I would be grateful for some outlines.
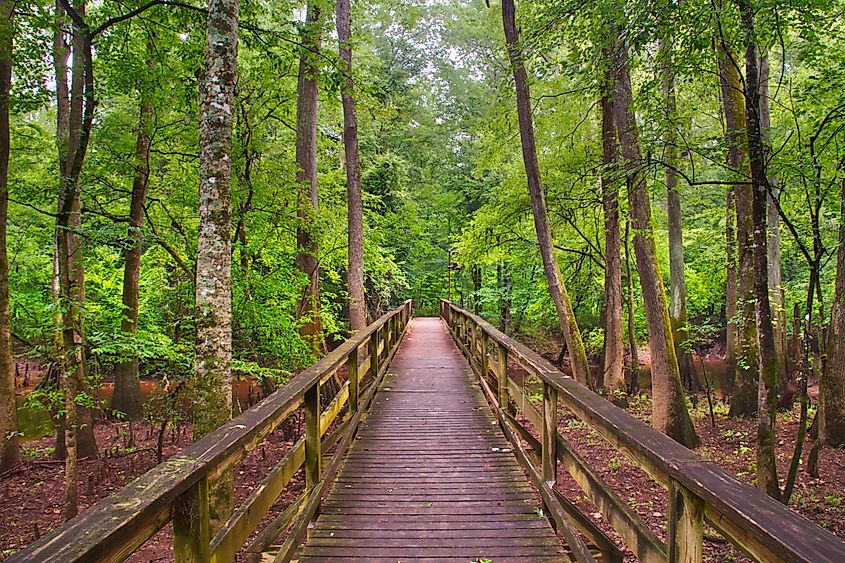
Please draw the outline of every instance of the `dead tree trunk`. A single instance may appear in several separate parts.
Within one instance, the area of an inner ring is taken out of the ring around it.
[[[231,372],[232,350],[231,239],[231,160],[233,103],[236,73],[239,0],[211,0],[208,6],[208,26],[205,65],[200,84],[200,168],[196,290],[196,316],[194,437],[197,441],[232,418],[232,391]],[[231,511],[234,491],[231,472],[218,478],[211,491],[211,516],[214,521],[225,519]]]
[[[342,61],[345,80],[342,90],[342,101],[344,116],[344,131],[343,135],[346,159],[348,230],[348,262],[347,281],[349,296],[349,318],[351,331],[358,331],[366,327],[366,307],[364,287],[363,234],[363,220],[360,159],[358,144],[358,126],[354,88],[352,57],[350,14],[350,0],[337,0],[336,11],[336,21],[339,44],[339,54]]]
[[[316,222],[318,211],[317,153],[317,128],[318,94],[317,83],[321,30],[321,9],[313,2],[308,2],[306,21],[301,34],[301,49],[298,84],[296,148],[297,174],[297,266],[307,280],[297,307],[297,318],[301,324],[300,333],[317,353],[322,353],[324,346],[320,317],[318,244]]]
[[[17,419],[14,385],[14,360],[11,343],[9,288],[9,274],[7,249],[8,195],[8,173],[10,150],[9,96],[11,87],[13,40],[13,2],[6,0],[0,0],[0,474],[20,463],[20,452],[17,434]]]
[[[518,118],[524,165],[526,172],[536,233],[550,295],[555,306],[563,334],[569,351],[572,370],[576,380],[592,388],[593,384],[584,346],[569,298],[563,282],[555,255],[552,235],[549,223],[544,194],[536,152],[529,88],[516,26],[515,4],[513,0],[503,0],[502,4],[504,33],[516,89]]]
[[[645,176],[640,169],[641,163],[641,154],[635,117],[632,107],[632,91],[626,49],[613,30],[611,37],[615,44],[613,62],[615,72],[613,90],[614,119],[629,180],[629,205],[634,235],[634,247],[649,332],[649,342],[652,364],[653,426],[687,447],[697,447],[698,439],[686,405],[676,356],[664,286],[658,262],[651,218],[651,208]]]

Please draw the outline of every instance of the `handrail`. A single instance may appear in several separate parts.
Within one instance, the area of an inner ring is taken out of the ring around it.
[[[488,392],[488,397],[500,412],[503,423],[534,443],[540,450],[544,479],[555,481],[557,461],[561,462],[635,554],[645,561],[674,560],[701,561],[704,519],[731,543],[757,561],[845,562],[845,543],[841,539],[749,485],[743,483],[719,467],[645,424],[561,372],[535,352],[504,334],[479,317],[443,299],[440,312],[454,338]],[[669,491],[668,543],[664,545],[637,516],[560,435],[556,428],[557,405],[562,405],[630,459]],[[526,406],[517,401],[516,408],[523,407],[524,415],[543,435],[538,441],[508,413],[520,388],[508,375],[507,360],[509,356],[543,383],[544,399],[542,412],[530,404]]]
[[[322,484],[320,466],[323,443],[348,442],[360,417],[359,402],[365,396],[371,399],[411,319],[411,304],[410,299],[364,329],[260,402],[194,444],[140,476],[121,490],[104,499],[10,558],[10,562],[34,562],[122,561],[172,519],[174,526],[174,557],[176,561],[233,561],[235,555],[300,465],[306,465],[306,492],[315,493]],[[262,496],[251,495],[247,509],[236,512],[212,542],[208,511],[208,483],[230,469],[301,406],[305,406],[305,443],[297,443],[262,484]],[[345,362],[350,378],[324,412],[320,407],[320,386],[337,372]],[[349,407],[343,436],[334,435],[320,440],[346,403]],[[359,393],[359,381],[368,375],[370,383],[366,391]],[[244,517],[253,527],[244,526]],[[358,351],[365,344],[365,355]]]

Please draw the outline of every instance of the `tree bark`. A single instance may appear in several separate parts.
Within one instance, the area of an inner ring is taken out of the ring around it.
[[[239,0],[211,0],[208,6],[208,28],[205,66],[200,88],[200,151],[199,222],[197,251],[196,306],[197,331],[195,353],[195,375],[194,440],[198,440],[231,419],[232,411],[231,363],[232,359],[231,230],[231,160],[233,103],[237,62],[238,20]],[[227,472],[211,487],[211,516],[214,521],[222,521],[231,512],[233,500],[233,484],[231,472]]]
[[[513,0],[503,0],[502,5],[503,26],[516,90],[518,118],[523,157],[536,233],[550,295],[555,306],[560,324],[570,355],[570,361],[574,377],[577,381],[592,388],[593,382],[582,339],[554,252],[554,245],[548,217],[536,150],[529,88],[516,26],[515,4]]]
[[[664,158],[668,166],[665,167],[665,181],[667,192],[667,202],[670,278],[670,304],[669,311],[676,356],[678,360],[681,379],[687,390],[696,392],[702,390],[697,378],[692,355],[687,343],[689,337],[684,268],[684,255],[681,204],[678,189],[678,175],[674,168],[677,164],[677,137],[673,121],[676,110],[675,78],[670,45],[671,37],[661,37],[659,44],[665,109],[664,140]]]
[[[138,129],[135,150],[135,168],[129,217],[129,227],[125,257],[122,301],[124,310],[121,322],[121,331],[129,338],[135,337],[138,329],[140,268],[147,188],[150,171],[149,162],[149,154],[154,114],[154,110],[147,86],[142,86]],[[142,420],[144,415],[143,399],[139,379],[139,360],[135,358],[115,366],[114,387],[111,405],[112,411],[124,412],[126,420]]]
[[[339,44],[339,54],[342,61],[342,69],[345,75],[345,81],[341,92],[344,118],[344,130],[343,135],[346,160],[348,228],[348,262],[347,281],[349,296],[349,318],[351,332],[359,331],[366,327],[366,306],[364,288],[363,231],[363,219],[360,158],[358,144],[358,125],[354,92],[350,15],[350,0],[337,0],[336,9],[336,21]]]
[[[627,327],[631,353],[631,366],[627,388],[628,392],[632,394],[639,391],[639,358],[638,345],[636,335],[635,313],[634,308],[635,298],[633,276],[631,265],[630,248],[630,221],[626,218],[625,225],[625,260],[627,284]]]
[[[837,270],[828,339],[828,360],[820,380],[820,396],[822,401],[819,431],[822,444],[837,447],[845,446],[845,177],[841,182],[839,242],[837,257]]]
[[[301,48],[298,84],[296,146],[297,176],[297,267],[308,279],[297,307],[297,318],[302,324],[299,332],[318,354],[324,349],[320,316],[318,242],[316,230],[316,222],[318,210],[317,151],[317,132],[318,90],[317,85],[319,54],[321,41],[321,9],[313,2],[308,2],[306,20],[301,35]]]
[[[783,392],[787,382],[788,373],[787,364],[787,335],[786,328],[788,321],[785,307],[782,274],[780,219],[775,199],[780,191],[773,176],[769,176],[769,182],[773,192],[768,195],[767,225],[768,235],[768,260],[769,290],[774,324],[776,352],[778,361],[778,383],[779,391]],[[771,142],[770,138],[771,120],[769,97],[769,79],[770,75],[768,53],[764,52],[759,56],[760,88],[760,113],[761,131],[765,147],[769,148],[767,158],[771,157]]]
[[[781,494],[778,481],[775,454],[778,369],[776,349],[769,297],[767,240],[768,236],[767,212],[768,198],[768,178],[766,172],[765,151],[760,120],[760,79],[753,7],[748,0],[738,0],[746,46],[745,55],[746,76],[745,87],[746,104],[745,119],[749,160],[753,190],[752,208],[754,232],[753,238],[754,246],[753,258],[754,292],[759,353],[758,424],[757,439],[757,486],[775,499],[780,498]]]
[[[634,233],[634,248],[649,331],[649,342],[652,364],[653,426],[687,447],[697,447],[698,439],[688,411],[681,383],[663,281],[658,262],[651,216],[651,208],[645,175],[638,169],[641,165],[641,153],[635,116],[631,107],[632,91],[626,50],[621,41],[615,41],[613,62],[615,73],[613,88],[613,112],[621,149],[629,179],[629,205]],[[614,30],[612,37],[617,38]]]
[[[614,177],[618,169],[618,144],[613,120],[611,94],[607,86],[611,81],[609,65],[606,80],[607,84],[602,92],[601,103],[602,114],[601,122],[603,153],[602,196],[604,215],[605,237],[605,284],[604,288],[605,320],[605,330],[603,364],[604,385],[609,394],[625,391],[624,358],[624,349],[622,325],[621,234],[619,222],[618,179]]]
[[[11,84],[13,44],[13,3],[9,0],[0,0],[0,474],[20,463],[20,451],[17,433],[17,419],[14,384],[14,360],[11,343],[9,288],[9,275],[7,247],[8,197],[8,173],[10,150],[9,100]]]
[[[727,299],[728,313],[728,343],[730,355],[726,359],[729,369],[733,370],[730,406],[730,416],[751,416],[757,411],[758,347],[754,303],[752,188],[745,182],[729,187],[727,199],[726,234],[728,245],[727,257],[729,272]],[[735,176],[745,179],[748,175],[746,136],[744,123],[745,105],[742,81],[736,55],[720,42],[717,54],[728,150],[727,165]],[[738,257],[738,267],[734,265],[733,222],[736,218],[735,246]]]

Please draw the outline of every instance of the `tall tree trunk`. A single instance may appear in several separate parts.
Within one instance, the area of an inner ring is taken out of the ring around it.
[[[613,112],[622,154],[629,177],[629,205],[634,233],[634,247],[649,332],[649,343],[652,365],[653,426],[687,447],[697,447],[698,439],[687,408],[680,377],[663,281],[658,262],[651,216],[651,207],[645,176],[639,169],[641,165],[641,154],[635,117],[632,107],[632,91],[626,49],[620,40],[615,44],[613,61],[615,72],[613,88]],[[616,38],[615,29],[611,37]]]
[[[11,84],[13,41],[13,3],[9,0],[0,0],[0,474],[21,462],[17,431],[16,408],[14,386],[14,360],[11,343],[9,289],[9,274],[7,249],[8,195],[8,172],[10,152],[9,100]]]
[[[776,203],[774,198],[778,196],[779,191],[774,176],[769,176],[769,182],[772,188],[772,194],[768,194],[768,208],[767,212],[768,230],[768,262],[769,290],[774,324],[776,352],[778,363],[778,381],[779,393],[784,391],[788,377],[787,360],[787,337],[786,326],[788,322],[784,300],[784,294],[782,278],[780,220]],[[760,88],[760,111],[761,133],[763,137],[764,147],[771,148],[770,132],[771,126],[771,119],[769,97],[769,86],[770,72],[768,53],[763,51],[759,56]],[[766,159],[772,157],[769,149]]]
[[[127,337],[133,338],[138,331],[140,267],[142,252],[142,231],[144,223],[147,188],[150,171],[149,162],[149,153],[154,115],[154,111],[148,87],[142,85],[138,129],[135,150],[135,169],[129,215],[128,247],[125,254],[123,289],[123,317],[121,321],[121,330]],[[114,376],[114,389],[111,405],[111,410],[123,412],[127,420],[142,420],[144,415],[143,399],[139,379],[139,362],[137,358],[116,365]]]
[[[726,303],[725,307],[726,327],[725,362],[726,366],[725,385],[725,392],[733,393],[736,375],[736,355],[737,327],[736,323],[737,305],[737,289],[736,234],[735,226],[736,218],[736,186],[729,186],[726,192],[725,219],[726,276]]]
[[[316,230],[316,220],[318,211],[317,152],[317,128],[318,94],[317,82],[320,45],[321,41],[321,9],[313,2],[308,2],[306,20],[301,35],[301,48],[298,84],[296,152],[298,189],[297,194],[297,267],[308,279],[297,307],[297,318],[302,323],[300,332],[318,354],[324,347],[320,315],[318,241]]]
[[[516,26],[516,17],[514,0],[503,0],[502,5],[503,27],[515,84],[520,135],[535,228],[550,295],[555,306],[561,328],[569,351],[572,370],[576,381],[593,388],[593,384],[584,346],[571,304],[559,268],[554,252],[554,245],[548,217],[536,150],[529,88]]]
[[[64,439],[65,459],[65,495],[63,516],[68,520],[77,514],[77,459],[98,457],[93,430],[93,419],[91,411],[76,399],[86,393],[86,342],[84,332],[84,318],[85,284],[82,241],[79,233],[82,226],[79,182],[88,144],[94,115],[93,65],[89,30],[84,21],[86,5],[80,0],[74,7],[71,86],[69,93],[67,87],[67,46],[56,51],[57,93],[69,95],[65,100],[58,99],[58,110],[67,114],[57,113],[57,132],[66,136],[57,138],[59,150],[60,184],[56,231],[56,240],[59,270],[59,300],[62,319],[62,359],[63,371],[62,384],[65,400]],[[67,1],[61,0],[62,4],[57,6],[57,17],[71,9]],[[64,44],[63,38],[59,38],[55,45]]]
[[[631,351],[631,365],[627,389],[630,394],[639,391],[639,358],[638,345],[636,335],[635,313],[634,309],[635,297],[630,252],[630,221],[626,218],[625,225],[625,260],[627,284],[627,325],[628,335]]]
[[[342,101],[344,117],[344,131],[343,135],[346,159],[348,230],[348,262],[347,281],[349,296],[349,311],[350,329],[354,332],[366,327],[366,307],[364,287],[363,234],[363,221],[360,161],[358,143],[358,125],[354,92],[350,15],[350,0],[337,0],[336,9],[336,21],[339,44],[339,54],[342,61],[345,81],[342,91]]]
[[[678,191],[678,175],[674,168],[677,164],[677,137],[673,121],[676,109],[675,76],[670,45],[672,36],[660,38],[661,68],[665,108],[664,141],[664,158],[668,166],[665,167],[665,181],[667,192],[667,205],[670,273],[670,304],[669,311],[676,356],[678,358],[680,375],[685,387],[690,391],[702,390],[696,374],[691,351],[687,343],[689,335],[686,301],[684,266],[684,251],[680,195]]]
[[[746,75],[745,85],[746,107],[745,118],[749,160],[753,187],[752,209],[754,230],[753,240],[754,244],[754,293],[759,350],[758,424],[757,439],[757,486],[775,499],[781,496],[777,475],[775,453],[778,370],[776,348],[769,297],[767,240],[768,236],[767,212],[768,198],[768,178],[766,174],[765,151],[760,120],[760,80],[753,8],[748,0],[738,0],[746,45],[745,55]]]
[[[611,93],[606,86],[602,93],[601,102],[602,115],[601,122],[603,153],[602,196],[604,215],[605,237],[605,284],[604,288],[605,320],[605,330],[603,367],[604,385],[610,395],[615,391],[625,391],[624,358],[624,347],[622,329],[621,237],[619,221],[618,180],[615,176],[618,169],[618,146],[612,111]],[[608,86],[611,81],[609,65],[606,79]]]
[[[210,0],[208,7],[208,28],[205,66],[200,88],[200,153],[199,222],[197,250],[195,380],[194,439],[198,440],[232,418],[232,391],[231,372],[232,350],[231,239],[231,158],[233,102],[237,61],[238,21],[239,0]],[[214,521],[222,521],[231,512],[234,492],[231,472],[227,472],[211,486],[211,516]]]
[[[725,359],[733,370],[730,416],[751,416],[757,411],[758,348],[754,301],[752,189],[747,183],[739,183],[728,189],[726,227],[728,243],[728,260],[729,274],[727,299],[728,311],[728,345],[734,354]],[[742,82],[736,56],[721,42],[717,53],[728,149],[727,162],[729,168],[736,177],[747,178],[748,171],[746,159],[745,104]],[[736,218],[736,249],[738,256],[738,267],[734,265],[733,224]]]
[[[820,380],[820,395],[822,402],[819,431],[822,444],[838,447],[845,445],[845,177],[841,181],[839,242],[837,256],[837,267],[834,297],[832,303],[831,317],[828,338],[828,360]]]

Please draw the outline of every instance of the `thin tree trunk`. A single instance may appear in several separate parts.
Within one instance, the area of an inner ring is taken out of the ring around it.
[[[576,381],[593,388],[593,384],[584,346],[574,314],[559,268],[554,252],[553,238],[549,224],[544,194],[537,157],[533,126],[530,93],[517,30],[514,0],[503,0],[502,5],[504,31],[516,89],[518,117],[524,164],[526,172],[536,233],[550,295],[555,306],[563,334],[569,351],[572,370]]]
[[[745,85],[746,103],[745,118],[749,160],[753,187],[753,198],[752,205],[754,225],[754,292],[759,350],[758,426],[757,437],[757,486],[774,498],[780,498],[781,494],[778,481],[775,461],[776,419],[778,371],[776,349],[769,297],[767,240],[768,236],[767,211],[768,197],[765,155],[760,119],[760,100],[758,59],[753,8],[748,0],[738,1],[746,45],[745,55],[746,75]]]
[[[132,338],[138,333],[138,318],[140,270],[142,250],[142,230],[144,223],[147,188],[150,171],[149,156],[154,110],[147,87],[142,86],[138,128],[135,150],[135,170],[129,216],[128,247],[125,256],[123,288],[123,317],[121,321],[121,330],[127,337]],[[115,367],[114,388],[111,405],[111,410],[123,412],[127,420],[142,420],[144,415],[143,399],[139,379],[139,362],[136,357],[129,361],[120,363]]]
[[[778,363],[778,387],[781,394],[785,389],[788,377],[787,360],[786,352],[787,348],[787,337],[786,326],[788,322],[784,300],[784,294],[782,278],[780,220],[775,199],[780,192],[775,179],[772,175],[769,180],[773,192],[767,196],[768,206],[767,214],[768,228],[768,262],[769,290],[774,324],[776,352]],[[760,111],[761,133],[763,137],[765,147],[771,147],[770,133],[771,123],[769,96],[769,81],[770,75],[768,53],[763,51],[759,56],[760,88]],[[772,156],[768,153],[767,158]]]
[[[635,117],[632,107],[632,91],[626,49],[620,42],[614,41],[615,45],[613,61],[615,72],[613,91],[614,118],[621,149],[629,179],[629,205],[634,233],[634,246],[639,276],[649,331],[649,342],[652,364],[653,426],[687,447],[697,447],[698,440],[685,400],[674,345],[664,285],[658,262],[651,216],[651,207],[645,176],[639,169],[641,162],[641,154]]]
[[[601,121],[603,152],[602,196],[604,215],[605,237],[605,283],[604,292],[605,330],[603,367],[604,385],[609,394],[625,391],[624,350],[622,327],[621,235],[619,221],[618,180],[615,176],[618,171],[618,144],[613,120],[611,94],[606,87],[602,93],[601,102],[602,116]],[[611,82],[608,69],[607,84]]]
[[[689,334],[687,314],[684,266],[684,255],[681,204],[678,189],[678,175],[674,168],[677,164],[676,130],[673,121],[676,110],[675,77],[670,45],[671,37],[661,37],[659,44],[665,109],[664,140],[664,158],[668,166],[665,167],[665,181],[667,192],[667,205],[670,273],[670,305],[669,310],[676,355],[678,359],[681,379],[687,390],[696,392],[702,390],[697,378],[691,351],[687,343]]]
[[[727,197],[726,233],[728,244],[728,264],[729,272],[727,300],[728,312],[728,352],[734,352],[726,358],[729,370],[733,369],[730,409],[730,416],[751,416],[757,411],[758,347],[754,303],[752,188],[746,183],[739,183],[729,188]],[[746,137],[744,125],[745,103],[741,78],[736,57],[724,44],[720,42],[717,54],[728,150],[727,165],[736,177],[747,178]],[[733,223],[736,218],[736,249],[738,256],[738,267],[734,265]]]
[[[9,100],[11,84],[13,43],[13,3],[9,0],[0,0],[0,474],[20,463],[20,451],[17,433],[17,419],[14,385],[14,360],[11,343],[9,289],[9,274],[7,248],[8,197],[8,172],[10,152]]]
[[[296,151],[298,189],[297,194],[297,267],[308,279],[297,307],[297,318],[301,323],[300,333],[318,354],[324,349],[320,316],[318,244],[316,221],[318,210],[317,154],[317,130],[318,90],[317,85],[318,61],[321,39],[321,9],[313,2],[308,2],[306,20],[301,35],[301,49],[298,84]]]
[[[364,287],[363,236],[363,220],[360,161],[358,143],[358,125],[354,92],[350,15],[350,0],[337,0],[336,9],[336,16],[340,58],[343,62],[343,71],[345,75],[345,83],[341,93],[344,117],[344,131],[343,135],[346,159],[348,227],[348,262],[347,281],[349,296],[349,312],[350,328],[353,332],[361,330],[366,327],[366,307]]]
[[[237,61],[238,16],[239,0],[211,0],[208,6],[208,28],[205,66],[200,88],[200,151],[199,219],[197,254],[196,297],[195,399],[193,436],[197,441],[232,418],[232,391],[231,372],[232,350],[231,239],[231,158],[233,102]],[[228,517],[233,505],[233,484],[231,472],[227,472],[214,483],[210,492],[212,521],[218,522]]]
[[[627,325],[628,335],[631,351],[631,366],[627,388],[628,392],[632,394],[639,391],[639,360],[638,345],[636,335],[635,313],[634,308],[635,298],[633,278],[630,253],[630,221],[626,218],[625,225],[625,259],[627,283]]]
[[[819,432],[821,444],[837,447],[845,446],[845,177],[841,182],[839,242],[837,254],[837,267],[834,297],[832,303],[830,325],[828,335],[828,360],[820,380],[820,394],[822,401]]]

